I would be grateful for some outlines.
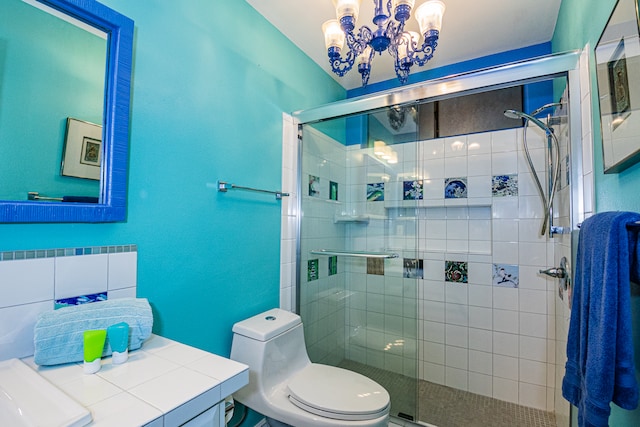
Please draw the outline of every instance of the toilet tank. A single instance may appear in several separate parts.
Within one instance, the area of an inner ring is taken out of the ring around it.
[[[305,345],[303,327],[300,317],[293,313],[279,309],[273,309],[237,323],[233,327],[233,336],[231,352],[231,359],[247,364],[250,369],[250,384],[244,388],[241,393],[266,392],[284,381],[294,373],[310,364]]]

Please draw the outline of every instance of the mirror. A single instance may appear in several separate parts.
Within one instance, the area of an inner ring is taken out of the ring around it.
[[[126,216],[126,183],[127,179],[129,108],[134,21],[97,2],[80,0],[3,0],[0,11],[0,223],[43,222],[104,222],[123,221]],[[36,60],[25,53],[35,52]]]
[[[596,69],[602,132],[604,173],[618,173],[640,161],[640,46],[638,9],[637,0],[618,0],[606,26],[595,48]]]

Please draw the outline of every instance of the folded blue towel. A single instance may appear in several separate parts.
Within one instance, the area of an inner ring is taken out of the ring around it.
[[[34,329],[34,362],[39,365],[52,365],[83,361],[83,332],[87,330],[104,329],[111,325],[121,322],[126,322],[130,328],[129,350],[134,350],[140,348],[143,342],[150,336],[153,324],[153,317],[150,305],[146,299],[140,298],[122,298],[60,308],[60,309],[42,313],[38,316]],[[111,355],[111,347],[106,344],[103,356]]]
[[[637,233],[627,231],[626,224],[640,220],[640,214],[629,212],[603,212],[595,215],[584,221],[581,227],[577,252],[576,270],[567,348],[566,370],[562,386],[563,396],[578,408],[578,422],[580,427],[594,427],[609,426],[610,401],[625,409],[634,409],[638,403],[638,386],[635,375],[630,299],[630,276],[632,266],[637,264],[636,255]]]

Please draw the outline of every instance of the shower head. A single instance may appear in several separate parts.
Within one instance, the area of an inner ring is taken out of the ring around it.
[[[525,114],[516,110],[510,109],[508,109],[504,111],[504,115],[508,118],[515,119],[519,119],[523,118],[524,115]]]
[[[541,112],[549,108],[551,108],[558,107],[562,105],[562,103],[558,102],[554,103],[549,103],[542,106],[535,110],[529,115],[534,116],[535,116],[539,114]]]
[[[545,133],[549,134],[553,133],[552,129],[536,118],[531,115],[512,109],[508,109],[504,111],[504,115],[509,118],[514,119],[524,119],[528,120],[532,122],[545,131]]]

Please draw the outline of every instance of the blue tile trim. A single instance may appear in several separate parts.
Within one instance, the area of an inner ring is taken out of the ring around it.
[[[137,245],[133,244],[127,245],[102,246],[94,247],[63,248],[47,249],[26,250],[10,251],[6,251],[0,252],[0,261],[7,261],[31,259],[48,258],[71,256],[77,256],[97,254],[120,253],[137,252]]]
[[[68,298],[54,300],[54,309],[75,305],[78,305],[100,301],[105,301],[108,299],[108,295],[107,291],[99,293],[79,296]]]

